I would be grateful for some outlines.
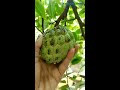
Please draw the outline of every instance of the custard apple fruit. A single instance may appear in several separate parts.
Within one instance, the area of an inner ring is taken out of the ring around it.
[[[65,59],[66,56],[69,50],[74,47],[75,43],[75,39],[73,33],[65,27],[59,25],[59,26],[56,27],[50,30],[47,30],[43,35],[42,48],[41,46],[40,52],[42,59],[46,61],[46,63],[50,63],[48,64],[52,63],[55,64],[60,62]]]

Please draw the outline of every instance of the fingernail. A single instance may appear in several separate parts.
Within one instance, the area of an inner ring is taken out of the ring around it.
[[[80,47],[80,44],[75,45],[79,47]]]
[[[74,49],[73,47],[72,52],[75,53],[75,48]]]

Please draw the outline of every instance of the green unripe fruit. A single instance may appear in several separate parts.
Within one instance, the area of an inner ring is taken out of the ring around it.
[[[47,30],[43,35],[42,47],[41,47],[40,51],[42,59],[46,61],[46,63],[53,63],[55,64],[60,62],[65,59],[66,56],[69,50],[74,47],[75,43],[75,39],[73,33],[69,30],[64,27],[59,25],[59,26],[56,27],[50,30]]]

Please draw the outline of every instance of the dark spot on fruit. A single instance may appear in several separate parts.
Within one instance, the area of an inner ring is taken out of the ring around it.
[[[55,60],[58,60],[58,57],[56,57]]]
[[[68,39],[68,43],[70,40],[71,39]]]
[[[44,45],[47,46],[47,41],[45,41]]]
[[[62,44],[60,45],[64,44],[65,40],[63,35],[60,35],[58,38],[58,44]]]
[[[51,61],[51,59],[48,60]]]
[[[49,48],[48,50],[48,54],[52,53],[51,52]]]
[[[59,49],[56,49],[56,55],[59,51]]]
[[[50,34],[49,36],[51,39],[52,35],[52,34]]]
[[[64,35],[66,31],[64,30],[66,29],[63,29]]]
[[[67,37],[66,42],[69,42],[71,40],[68,38]]]
[[[59,40],[61,40],[61,37],[59,37]]]
[[[51,39],[50,44],[53,45],[54,45],[55,40],[53,39]]]
[[[65,40],[67,42],[71,41],[70,40],[70,36],[68,35],[66,35]]]

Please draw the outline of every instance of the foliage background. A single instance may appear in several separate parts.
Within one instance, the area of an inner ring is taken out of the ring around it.
[[[69,68],[68,69],[65,73],[62,79],[57,88],[57,90],[85,90],[85,41],[81,34],[81,31],[78,22],[75,18],[75,16],[71,7],[70,7],[68,12],[67,15],[67,19],[61,21],[59,24],[64,26],[66,20],[66,27],[73,32],[74,36],[75,36],[76,42],[80,44],[80,47],[78,52],[74,57],[70,64]],[[36,39],[39,33],[39,31],[42,32],[42,17],[44,20],[44,31],[49,28],[50,28],[54,27],[55,23],[55,22],[62,13],[65,7],[67,0],[35,0],[35,30],[36,28],[35,35],[35,39]],[[85,24],[85,0],[73,0],[75,4],[77,7],[77,11],[81,19]]]

